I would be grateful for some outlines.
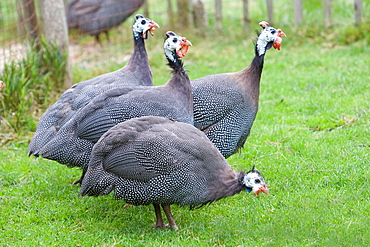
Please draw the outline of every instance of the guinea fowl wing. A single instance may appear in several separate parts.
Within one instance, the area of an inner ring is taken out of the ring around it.
[[[144,182],[148,182],[151,178],[162,175],[169,175],[182,169],[182,164],[188,164],[194,162],[194,160],[202,161],[203,156],[197,141],[190,141],[184,137],[194,136],[193,140],[200,137],[193,135],[197,133],[191,131],[187,128],[178,131],[176,135],[170,130],[172,126],[168,126],[164,124],[150,125],[146,131],[142,131],[139,135],[132,134],[133,129],[128,129],[124,135],[111,130],[109,134],[113,136],[119,136],[121,140],[119,143],[107,136],[104,137],[105,141],[105,145],[114,147],[104,158],[102,162],[104,170],[122,178]]]
[[[138,87],[134,88],[130,87],[128,88],[121,88],[113,89],[95,99],[84,108],[79,113],[75,114],[76,118],[71,120],[77,124],[74,135],[80,138],[88,140],[94,143],[110,128],[123,121],[136,117],[148,115],[156,115],[170,117],[176,117],[176,120],[192,123],[192,117],[190,122],[189,121],[189,112],[187,112],[188,107],[183,107],[180,102],[173,99],[177,97],[163,87],[154,88]]]
[[[109,90],[105,93],[99,96],[94,99],[85,107],[76,113],[74,118],[72,118],[70,125],[74,123],[76,124],[74,135],[80,138],[88,140],[94,143],[96,143],[101,136],[111,127],[120,122],[126,120],[122,118],[122,112],[125,111],[123,98],[128,95],[134,90],[145,90],[145,87],[122,87]],[[130,111],[127,108],[126,111]]]
[[[238,84],[231,80],[229,75],[225,73],[226,74],[211,75],[198,79],[191,80],[194,105],[194,126],[203,129],[221,121],[224,117],[228,115],[246,101],[245,97],[242,92]]]
[[[99,139],[109,128],[109,126],[114,126],[115,122],[111,119],[109,118],[109,114],[103,109],[99,109],[95,111],[94,110],[94,114],[92,114],[83,119],[82,120],[82,121],[78,123],[78,126],[75,132],[75,135],[79,138],[87,140],[93,143],[96,143]]]
[[[82,184],[81,195],[101,195],[115,188],[116,197],[136,205],[143,205],[151,203],[190,205],[203,205],[222,198],[225,193],[231,194],[236,192],[232,189],[237,178],[235,174],[217,149],[207,138],[204,134],[191,125],[173,121],[162,117],[146,116],[148,117],[135,118],[119,124],[109,130],[94,147],[86,175]],[[141,127],[136,128],[133,124],[137,124]],[[153,119],[160,122],[153,123]],[[221,187],[225,190],[217,190]]]

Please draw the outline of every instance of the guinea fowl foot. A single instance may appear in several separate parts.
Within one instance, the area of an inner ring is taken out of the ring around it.
[[[123,209],[127,208],[128,207],[133,207],[134,205],[126,203],[123,207]]]
[[[82,176],[77,180],[72,183],[72,185],[80,184],[81,185],[86,172],[87,171],[83,171]]]
[[[157,225],[157,224],[151,228],[154,230],[158,228],[162,228],[160,229],[166,228],[170,228],[170,226],[168,225],[163,224],[161,225]]]
[[[81,179],[76,180],[71,184],[73,185],[80,184],[81,186],[82,182],[82,178],[79,178]]]
[[[173,226],[168,225],[165,224],[161,225],[156,225],[151,228],[154,230],[158,228],[162,228],[161,229],[165,228],[167,229],[171,229],[175,231],[178,231],[178,229],[177,225]]]
[[[163,228],[165,228],[165,224],[164,226],[162,215],[160,210],[160,206],[157,204],[153,204],[155,212],[156,218],[156,223],[154,227],[152,227],[152,229]]]
[[[156,222],[155,226],[152,227],[152,229],[162,228],[169,228],[173,229],[177,231],[178,229],[178,228],[173,219],[172,216],[171,212],[167,210],[170,210],[169,206],[162,206],[165,212],[168,219],[170,225],[166,225],[164,224],[160,208],[161,207],[157,204],[153,204],[155,210],[156,218],[157,219]],[[172,220],[171,221],[168,217],[168,212],[170,213],[171,217]]]
[[[167,229],[171,229],[175,231],[178,231],[178,227],[175,225],[176,226],[164,225],[166,224],[159,226],[156,225],[151,228],[154,230],[158,228],[162,228],[161,229],[165,228]]]

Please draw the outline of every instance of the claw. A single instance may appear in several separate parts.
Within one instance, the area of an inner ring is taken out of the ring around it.
[[[133,207],[135,205],[129,204],[126,203],[123,207],[123,209],[127,208],[128,207]]]

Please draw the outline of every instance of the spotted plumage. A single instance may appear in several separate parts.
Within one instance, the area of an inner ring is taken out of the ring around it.
[[[197,79],[191,80],[194,106],[194,125],[203,131],[212,142],[220,151],[225,158],[237,152],[244,144],[249,134],[258,110],[260,80],[263,67],[265,51],[271,47],[280,49],[281,37],[285,35],[281,30],[269,26],[267,22],[261,22],[260,24],[263,28],[257,40],[255,48],[255,56],[251,64],[246,68],[239,72],[210,75]]]
[[[144,205],[153,204],[155,208],[157,219],[156,227],[164,227],[163,221],[160,216],[159,205],[163,207],[170,223],[173,228],[177,227],[171,215],[169,205],[176,204],[193,208],[208,204],[223,198],[231,196],[244,190],[252,191],[256,194],[262,192],[269,193],[264,180],[256,169],[246,173],[233,171],[219,151],[200,130],[189,124],[174,121],[166,118],[153,116],[145,116],[131,119],[113,127],[103,135],[95,145],[92,152],[88,170],[82,183],[80,195],[98,196],[108,194],[114,190],[116,199],[122,199],[133,205]]]
[[[162,86],[144,87],[123,87],[112,89],[96,97],[87,105],[78,111],[71,120],[62,127],[55,137],[42,148],[39,153],[43,157],[49,159],[58,161],[60,163],[80,167],[86,170],[89,161],[89,157],[93,146],[104,133],[116,124],[135,117],[150,115],[162,116],[174,119],[185,123],[193,124],[193,107],[190,81],[176,53],[183,55],[182,51],[183,47],[191,45],[189,41],[182,37],[172,32],[167,32],[164,50],[170,50],[172,54],[173,60],[167,57],[169,65],[173,70],[172,76],[168,82]]]
[[[61,127],[65,124],[74,116],[77,111],[87,105],[92,99],[106,91],[115,88],[123,86],[134,86],[139,85],[148,86],[152,86],[152,75],[145,47],[144,40],[147,36],[147,32],[151,32],[154,28],[159,26],[155,22],[141,15],[136,15],[135,22],[133,25],[134,49],[131,57],[127,64],[122,68],[116,71],[101,75],[96,77],[76,84],[62,94],[60,98],[42,115],[39,122],[35,133],[28,148],[28,154],[38,156],[41,148],[45,145],[57,134]]]

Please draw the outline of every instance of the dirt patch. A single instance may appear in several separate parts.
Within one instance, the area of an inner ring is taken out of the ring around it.
[[[16,44],[12,44],[7,48],[0,48],[1,53],[0,60],[0,73],[4,70],[6,62],[7,63],[9,63],[13,61],[19,61],[22,59],[26,57],[27,50],[27,46],[26,46],[22,44],[18,43]]]
[[[131,56],[131,51],[127,51],[119,54],[117,52],[111,51],[93,43],[89,44],[82,45],[74,44],[69,44],[69,53],[70,61],[72,66],[79,66],[83,68],[92,68],[104,64],[111,63],[124,64],[128,61]]]
[[[116,63],[123,64],[129,60],[131,53],[127,55],[120,54],[120,56],[109,55],[106,50],[101,47],[93,42],[82,45],[70,43],[69,48],[69,54],[70,58],[71,66],[75,66],[77,65],[84,68],[90,68],[98,65],[104,62],[104,63],[111,62]],[[8,47],[4,48],[0,48],[0,74],[3,71],[6,63],[17,62],[25,58],[26,58],[28,47],[29,46],[18,43],[17,44],[13,44]]]

